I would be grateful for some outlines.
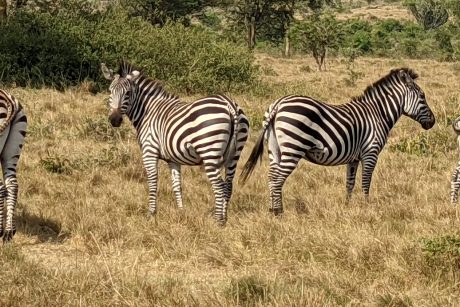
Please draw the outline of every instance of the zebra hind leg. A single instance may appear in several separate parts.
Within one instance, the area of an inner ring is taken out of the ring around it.
[[[268,173],[270,195],[271,207],[270,211],[274,213],[275,216],[279,215],[283,213],[282,194],[282,189],[285,182],[288,177],[293,171],[297,165],[301,157],[293,156],[287,156],[281,155],[280,163],[270,163],[269,174]]]
[[[243,123],[237,136],[237,141],[235,153],[233,155],[226,164],[225,169],[225,182],[226,186],[225,191],[225,197],[227,204],[228,204],[232,195],[233,185],[233,180],[235,176],[237,165],[240,158],[241,153],[244,147],[248,137],[248,124]]]
[[[7,194],[7,191],[5,186],[2,181],[1,183],[0,181],[0,237],[2,237],[4,232],[4,205]]]
[[[6,201],[7,205],[6,218],[6,223],[5,230],[3,236],[3,242],[7,242],[12,239],[16,231],[15,219],[14,217],[17,200],[18,190],[18,185],[17,180],[15,176],[5,178],[5,183],[7,192]]]
[[[211,183],[214,192],[215,200],[215,207],[214,216],[218,224],[222,226],[226,225],[227,217],[227,204],[226,195],[225,190],[226,192],[226,184],[223,180],[221,176],[221,170],[212,165],[205,165],[205,171],[208,178]]]

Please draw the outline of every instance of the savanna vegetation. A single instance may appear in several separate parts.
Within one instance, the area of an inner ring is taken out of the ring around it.
[[[283,1],[145,1],[8,1],[8,14],[0,14],[0,80],[3,86],[22,102],[29,118],[29,132],[18,172],[20,191],[17,213],[18,231],[12,243],[0,246],[0,263],[3,285],[0,289],[0,306],[84,306],[259,305],[316,306],[345,305],[406,306],[456,306],[459,300],[460,239],[458,209],[449,203],[450,174],[458,159],[455,136],[449,124],[459,115],[460,54],[457,1]],[[395,127],[374,173],[370,203],[365,202],[358,184],[352,201],[345,206],[345,167],[322,167],[302,162],[285,185],[285,214],[277,219],[268,212],[267,157],[245,187],[236,183],[226,227],[219,227],[212,218],[213,200],[210,186],[201,168],[183,168],[184,212],[176,209],[166,164],[160,165],[159,212],[155,219],[146,220],[148,189],[133,128],[127,123],[114,130],[107,121],[107,83],[98,72],[101,61],[113,67],[121,57],[143,66],[148,74],[165,82],[167,88],[190,101],[207,93],[225,92],[234,98],[251,118],[251,136],[241,158],[244,163],[257,135],[265,109],[275,99],[286,94],[303,94],[334,103],[344,103],[395,67],[409,66],[420,74],[419,82],[438,121],[432,130],[422,131],[418,124],[404,117]],[[430,10],[440,17],[422,22]],[[441,24],[444,9],[450,17]]]

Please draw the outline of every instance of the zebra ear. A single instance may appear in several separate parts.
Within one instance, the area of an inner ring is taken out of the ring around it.
[[[108,68],[105,64],[106,63],[101,63],[101,69],[104,76],[107,80],[113,80],[114,78],[114,74],[113,70]]]
[[[398,74],[401,80],[407,85],[412,85],[414,84],[414,80],[412,78],[406,71],[401,69],[402,70],[399,70]]]
[[[129,74],[128,74],[126,78],[132,81],[136,81],[141,75],[140,71],[136,70],[134,70]]]

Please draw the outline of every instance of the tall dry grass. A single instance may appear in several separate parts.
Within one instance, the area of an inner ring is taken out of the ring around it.
[[[455,244],[460,244],[459,223],[455,208],[449,204],[449,178],[458,157],[455,148],[455,137],[449,126],[449,121],[458,116],[460,69],[459,65],[426,61],[395,61],[375,59],[359,59],[354,67],[365,75],[348,87],[346,65],[339,60],[329,62],[327,72],[312,72],[314,62],[300,59],[277,59],[262,55],[257,58],[270,86],[258,88],[251,94],[231,93],[251,117],[256,128],[266,108],[275,98],[288,93],[305,94],[334,103],[345,102],[394,67],[410,66],[421,74],[419,82],[437,117],[437,125],[425,133],[416,122],[404,118],[395,127],[377,166],[371,188],[371,203],[365,203],[358,183],[352,203],[345,205],[345,167],[322,167],[303,162],[287,181],[284,192],[285,215],[277,219],[268,212],[267,159],[258,167],[246,186],[236,185],[229,212],[229,221],[225,228],[218,227],[212,219],[213,197],[207,180],[201,168],[184,167],[183,180],[185,211],[176,210],[167,166],[160,164],[159,212],[155,220],[147,220],[147,184],[133,130],[127,121],[117,131],[108,126],[105,100],[107,94],[91,95],[81,90],[57,91],[14,88],[10,90],[24,105],[29,118],[30,128],[19,171],[20,194],[17,215],[19,229],[12,244],[0,247],[0,306],[172,306],[256,305],[315,306],[349,305],[410,306],[458,305],[460,256]],[[258,133],[255,127],[242,157],[245,161]]]

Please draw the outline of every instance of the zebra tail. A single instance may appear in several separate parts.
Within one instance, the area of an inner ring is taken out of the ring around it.
[[[244,185],[249,177],[252,173],[258,161],[260,160],[264,150],[264,139],[266,131],[266,127],[262,132],[258,138],[254,147],[253,148],[249,158],[245,164],[243,168],[239,182]]]
[[[229,103],[228,102],[229,108],[229,110],[233,119],[233,125],[231,133],[232,133],[231,139],[224,154],[224,161],[228,161],[229,158],[234,158],[229,156],[232,152],[232,147],[234,148],[233,153],[236,152],[237,148],[237,141],[239,130],[239,110],[237,106],[234,106]]]

